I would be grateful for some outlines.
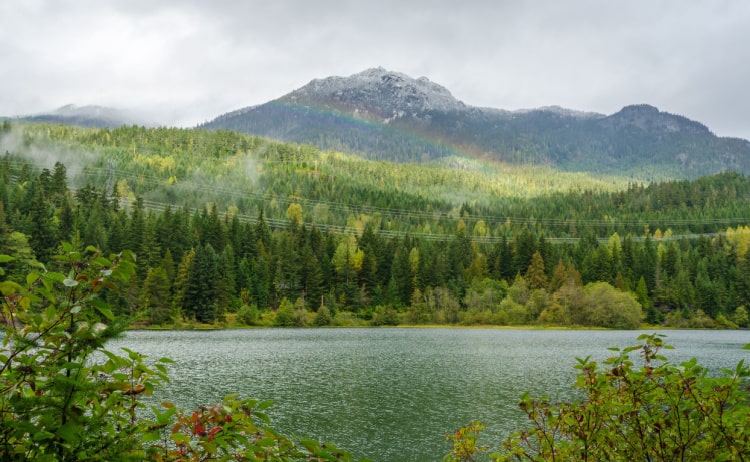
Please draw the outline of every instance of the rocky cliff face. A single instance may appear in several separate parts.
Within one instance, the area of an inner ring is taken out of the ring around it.
[[[305,86],[283,97],[279,101],[300,105],[320,105],[347,112],[366,118],[378,120],[384,123],[400,118],[409,117],[418,119],[433,111],[447,112],[465,110],[466,106],[455,98],[446,88],[432,82],[425,77],[415,79],[401,73],[389,71],[382,68],[373,68],[348,77],[330,77],[323,79],[315,79]]]

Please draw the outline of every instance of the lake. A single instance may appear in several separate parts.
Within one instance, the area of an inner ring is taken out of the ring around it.
[[[170,400],[185,408],[217,402],[230,393],[275,401],[270,413],[274,426],[286,433],[329,441],[357,456],[385,462],[440,461],[450,448],[443,435],[478,418],[487,426],[484,442],[496,447],[503,437],[526,422],[516,403],[524,390],[535,396],[548,395],[554,402],[574,397],[575,357],[593,356],[597,361],[613,355],[605,348],[633,346],[640,331],[583,331],[468,329],[353,328],[349,329],[261,329],[210,331],[132,331],[108,345],[111,350],[123,345],[156,359],[165,356],[177,361],[170,368],[171,383],[158,393],[158,401]],[[696,357],[700,363],[715,369],[732,366],[750,354],[740,348],[750,341],[750,331],[667,331],[667,342],[676,348],[665,353],[673,363]]]

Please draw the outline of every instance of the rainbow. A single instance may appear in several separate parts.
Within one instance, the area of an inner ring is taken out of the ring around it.
[[[312,118],[316,125],[325,125],[337,127],[341,133],[347,133],[351,135],[361,133],[362,137],[390,139],[394,142],[405,143],[415,148],[423,150],[430,159],[451,156],[476,159],[484,161],[492,161],[488,154],[474,146],[460,145],[427,130],[419,130],[401,123],[384,123],[371,117],[359,116],[355,113],[320,105],[299,105],[280,100],[275,100],[264,105],[266,109],[279,115],[303,118]],[[370,158],[376,160],[384,160],[391,157],[382,152],[362,152]],[[293,133],[285,133],[284,139],[298,142],[303,140],[302,133],[297,134]],[[319,144],[321,148],[339,149],[324,142]]]

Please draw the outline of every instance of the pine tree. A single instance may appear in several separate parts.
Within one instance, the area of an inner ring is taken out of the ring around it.
[[[139,274],[145,274],[148,268],[154,268],[158,266],[161,260],[161,249],[157,237],[156,220],[154,216],[150,214],[148,218],[144,223],[143,228],[143,235],[140,241],[140,248],[136,249],[137,255],[137,261],[140,272]]]
[[[28,219],[29,223],[28,227],[29,243],[34,251],[38,260],[45,263],[49,260],[53,253],[58,242],[57,234],[57,230],[53,220],[53,208],[44,193],[41,189],[37,189],[33,197],[31,209],[29,210]]]
[[[562,260],[560,259],[555,267],[552,277],[549,281],[547,288],[550,293],[554,293],[564,284],[567,279],[567,275],[566,271],[565,266]]]
[[[191,274],[191,270],[196,251],[192,248],[190,251],[184,254],[178,267],[173,288],[173,307],[175,311],[181,313],[184,318],[190,318],[191,314],[185,308],[186,293],[188,289],[189,281]]]
[[[515,253],[513,263],[513,277],[518,273],[525,271],[531,264],[534,253],[537,252],[537,241],[535,236],[528,230],[524,229],[520,234],[516,236],[515,245]]]
[[[144,235],[145,227],[144,206],[143,199],[139,197],[133,206],[130,216],[130,220],[127,229],[127,233],[124,237],[124,248],[135,251],[137,251],[142,248],[141,244]]]
[[[530,290],[546,288],[547,284],[547,279],[545,271],[545,263],[539,251],[536,251],[532,256],[531,262],[526,272],[525,277]]]
[[[172,320],[172,308],[169,279],[164,268],[160,266],[153,268],[149,268],[148,272],[143,284],[142,293],[142,306],[150,323],[157,325],[168,323]]]
[[[745,252],[744,255],[740,261],[738,267],[736,284],[735,284],[737,292],[738,302],[739,305],[750,306],[750,252]]]
[[[391,291],[390,295],[393,303],[399,306],[408,306],[411,300],[412,295],[414,292],[413,281],[413,277],[409,263],[409,253],[405,247],[401,246],[396,250],[393,262],[390,286]]]
[[[308,241],[305,239],[300,256],[301,261],[300,276],[300,282],[305,298],[313,303],[321,298],[324,292],[323,287],[323,275],[320,264],[317,257],[311,248]]]
[[[263,308],[270,307],[272,300],[272,295],[271,291],[272,279],[269,261],[263,257],[263,251],[253,266],[252,277],[252,284],[251,291],[254,296],[255,302],[259,308]]]
[[[197,248],[191,266],[183,301],[183,309],[190,318],[202,323],[213,323],[217,315],[217,304],[219,296],[218,290],[219,270],[218,256],[210,244]]]
[[[264,209],[260,208],[259,215],[255,227],[255,236],[262,245],[268,250],[271,246],[271,234],[270,229],[264,218]]]
[[[502,236],[501,240],[498,266],[499,266],[500,277],[510,283],[517,273],[514,263],[513,251],[511,246],[507,241],[506,237]]]
[[[175,279],[175,264],[173,259],[172,254],[169,248],[167,248],[161,261],[159,266],[163,268],[167,276],[171,288],[174,283]]]
[[[278,237],[275,253],[277,257],[276,262],[276,276],[275,280],[277,289],[282,297],[293,299],[297,297],[301,288],[301,278],[299,273],[301,266],[301,260],[299,244],[296,233],[289,230],[283,230]]]

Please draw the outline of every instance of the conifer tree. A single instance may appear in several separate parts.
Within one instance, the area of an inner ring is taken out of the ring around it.
[[[53,220],[53,209],[42,189],[37,189],[33,197],[32,204],[28,214],[28,227],[29,243],[33,249],[37,258],[41,262],[47,262],[50,258],[54,251],[58,241],[57,236],[57,230]]]
[[[545,271],[545,264],[540,252],[536,251],[532,256],[531,262],[526,272],[525,277],[530,290],[546,288],[547,284],[547,279]]]
[[[217,304],[219,297],[218,289],[219,271],[218,255],[210,244],[206,244],[197,248],[191,266],[183,301],[183,310],[190,317],[201,323],[213,323],[217,316]]]
[[[167,323],[172,320],[172,302],[170,294],[170,288],[169,279],[164,268],[158,265],[156,268],[149,268],[142,289],[142,305],[150,324],[158,325]]]
[[[196,251],[192,248],[190,251],[184,254],[179,264],[173,287],[173,307],[175,311],[181,313],[184,318],[189,318],[190,315],[185,308],[185,300],[191,274],[191,270]]]

